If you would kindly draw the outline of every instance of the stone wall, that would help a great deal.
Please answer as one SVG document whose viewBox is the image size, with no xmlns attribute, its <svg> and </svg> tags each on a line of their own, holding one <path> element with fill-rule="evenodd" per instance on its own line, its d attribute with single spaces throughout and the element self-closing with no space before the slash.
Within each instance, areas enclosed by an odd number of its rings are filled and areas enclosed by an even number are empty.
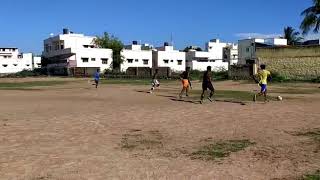
<svg viewBox="0 0 320 180">
<path fill-rule="evenodd" d="M 256 55 L 258 60 L 258 64 L 267 64 L 267 69 L 271 71 L 272 73 L 276 73 L 289 79 L 295 79 L 308 80 L 320 77 L 320 46 L 301 46 L 297 47 L 283 47 L 261 48 L 257 48 Z"/>
<path fill-rule="evenodd" d="M 229 74 L 229 79 L 238 80 L 251 79 L 253 74 L 253 65 L 246 64 L 248 65 L 232 65 L 229 67 L 228 76 Z"/>
</svg>

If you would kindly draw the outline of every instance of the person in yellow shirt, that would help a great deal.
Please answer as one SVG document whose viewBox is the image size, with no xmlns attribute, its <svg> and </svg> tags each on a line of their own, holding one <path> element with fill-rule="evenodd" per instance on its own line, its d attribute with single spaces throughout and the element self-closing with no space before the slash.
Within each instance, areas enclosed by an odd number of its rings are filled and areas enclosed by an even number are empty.
<svg viewBox="0 0 320 180">
<path fill-rule="evenodd" d="M 256 101 L 257 99 L 257 95 L 260 96 L 264 95 L 265 101 L 266 103 L 267 101 L 267 87 L 268 81 L 270 81 L 272 77 L 270 71 L 266 70 L 266 65 L 261 65 L 260 68 L 260 72 L 259 70 L 258 75 L 260 82 L 259 80 L 259 85 L 261 88 L 261 89 L 260 93 L 254 95 L 254 99 L 252 100 Z"/>
</svg>

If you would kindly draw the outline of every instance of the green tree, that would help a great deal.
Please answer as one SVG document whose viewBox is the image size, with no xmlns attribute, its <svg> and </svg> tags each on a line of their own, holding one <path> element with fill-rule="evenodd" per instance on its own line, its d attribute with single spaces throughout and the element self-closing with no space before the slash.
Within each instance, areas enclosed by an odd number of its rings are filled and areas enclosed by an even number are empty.
<svg viewBox="0 0 320 180">
<path fill-rule="evenodd" d="M 300 41 L 304 38 L 300 37 L 300 33 L 296 31 L 295 30 L 294 28 L 290 27 L 285 27 L 284 30 L 284 38 L 288 40 L 288 44 L 291 45 L 295 45 L 300 42 Z"/>
<path fill-rule="evenodd" d="M 305 17 L 304 18 L 300 26 L 300 27 L 303 32 L 303 34 L 307 34 L 312 28 L 314 33 L 318 33 L 320 26 L 320 0 L 311 0 L 313 1 L 313 5 L 305 10 L 300 14 Z"/>
<path fill-rule="evenodd" d="M 187 46 L 189 47 L 187 47 L 182 51 L 187 52 L 190 50 L 202 51 L 203 50 L 199 47 Z"/>
<path fill-rule="evenodd" d="M 94 44 L 100 48 L 105 48 L 112 49 L 113 51 L 113 59 L 112 66 L 114 70 L 120 70 L 120 65 L 124 62 L 124 58 L 121 55 L 121 51 L 123 50 L 124 46 L 124 44 L 116 37 L 106 32 L 104 32 L 103 36 L 97 36 L 94 40 Z"/>
</svg>

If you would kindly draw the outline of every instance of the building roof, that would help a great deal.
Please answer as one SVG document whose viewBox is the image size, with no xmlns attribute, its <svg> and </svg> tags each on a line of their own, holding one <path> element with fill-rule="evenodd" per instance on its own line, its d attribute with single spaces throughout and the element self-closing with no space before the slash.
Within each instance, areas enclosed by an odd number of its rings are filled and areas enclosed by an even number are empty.
<svg viewBox="0 0 320 180">
<path fill-rule="evenodd" d="M 19 48 L 13 47 L 0 47 L 0 49 L 17 49 Z"/>
</svg>

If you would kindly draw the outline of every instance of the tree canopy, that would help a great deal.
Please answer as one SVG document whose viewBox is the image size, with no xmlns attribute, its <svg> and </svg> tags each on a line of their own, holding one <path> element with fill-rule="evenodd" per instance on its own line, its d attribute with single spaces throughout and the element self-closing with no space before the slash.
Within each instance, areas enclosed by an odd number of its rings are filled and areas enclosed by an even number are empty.
<svg viewBox="0 0 320 180">
<path fill-rule="evenodd" d="M 187 46 L 189 47 L 187 47 L 182 51 L 187 52 L 190 50 L 202 51 L 203 50 L 199 47 Z"/>
<path fill-rule="evenodd" d="M 296 32 L 294 28 L 290 27 L 285 27 L 284 30 L 284 38 L 288 40 L 288 44 L 291 45 L 295 45 L 299 43 L 303 38 L 300 36 L 300 32 L 297 31 Z"/>
<path fill-rule="evenodd" d="M 94 44 L 100 48 L 105 48 L 114 50 L 113 51 L 113 61 L 112 63 L 113 69 L 120 69 L 120 66 L 124 61 L 123 57 L 121 56 L 121 52 L 124 47 L 124 44 L 116 37 L 106 32 L 103 32 L 105 33 L 101 36 L 97 36 L 94 40 Z"/>
<path fill-rule="evenodd" d="M 305 10 L 300 14 L 305 17 L 304 18 L 300 26 L 300 28 L 303 32 L 303 34 L 306 34 L 312 30 L 313 30 L 314 33 L 318 33 L 320 26 L 320 0 L 313 0 L 313 5 Z"/>
</svg>

